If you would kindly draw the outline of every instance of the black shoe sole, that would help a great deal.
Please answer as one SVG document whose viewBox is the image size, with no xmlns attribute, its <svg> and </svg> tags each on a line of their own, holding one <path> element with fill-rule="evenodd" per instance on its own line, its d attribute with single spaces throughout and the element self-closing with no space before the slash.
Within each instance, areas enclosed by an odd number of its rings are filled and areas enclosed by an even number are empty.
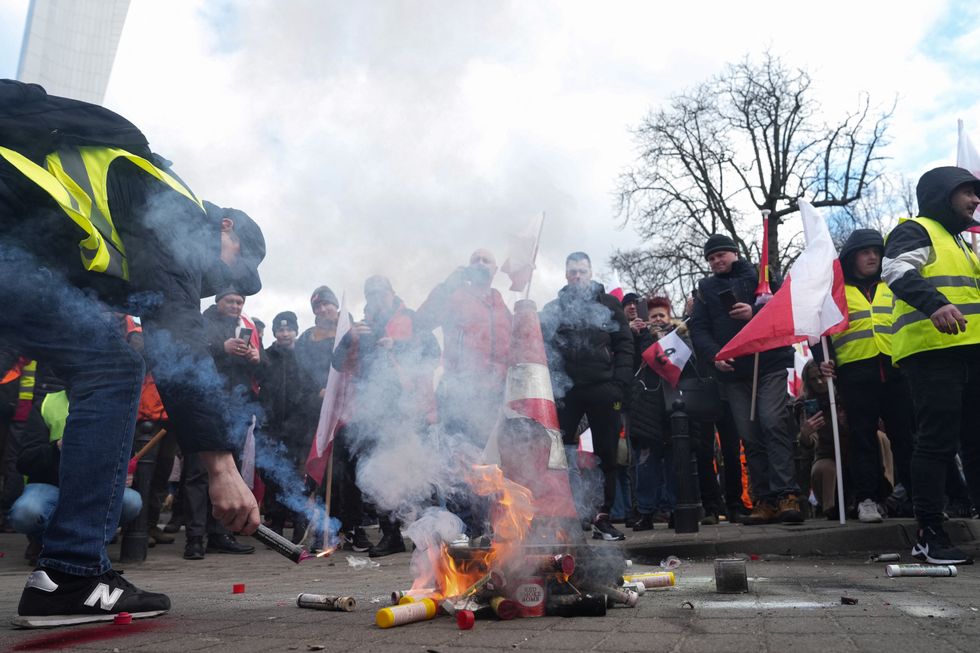
<svg viewBox="0 0 980 653">
<path fill-rule="evenodd" d="M 33 629 L 75 625 L 99 622 L 113 621 L 117 614 L 89 614 L 87 615 L 70 615 L 16 616 L 11 619 L 11 624 L 17 628 Z M 166 614 L 169 610 L 157 610 L 135 613 L 130 613 L 133 619 L 154 617 Z"/>
</svg>

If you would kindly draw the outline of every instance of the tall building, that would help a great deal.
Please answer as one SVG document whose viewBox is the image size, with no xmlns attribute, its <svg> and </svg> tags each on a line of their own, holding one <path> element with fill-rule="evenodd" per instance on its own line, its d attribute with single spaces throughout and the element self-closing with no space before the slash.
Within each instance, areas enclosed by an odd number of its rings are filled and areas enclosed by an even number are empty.
<svg viewBox="0 0 980 653">
<path fill-rule="evenodd" d="M 27 18 L 17 77 L 21 81 L 41 84 L 49 93 L 98 104 L 102 103 L 131 0 L 31 0 Z"/>
</svg>

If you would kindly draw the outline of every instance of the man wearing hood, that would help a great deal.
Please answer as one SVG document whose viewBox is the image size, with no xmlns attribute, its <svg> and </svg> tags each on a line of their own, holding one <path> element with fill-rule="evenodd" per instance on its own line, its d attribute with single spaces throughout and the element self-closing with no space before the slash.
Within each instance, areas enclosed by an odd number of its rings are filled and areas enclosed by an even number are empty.
<svg viewBox="0 0 980 653">
<path fill-rule="evenodd" d="M 953 545 L 943 528 L 943 495 L 948 464 L 960 449 L 966 480 L 974 503 L 980 502 L 980 436 L 970 416 L 980 402 L 980 262 L 961 232 L 977 224 L 973 217 L 980 202 L 980 180 L 963 168 L 939 167 L 926 172 L 919 180 L 916 191 L 920 215 L 902 222 L 888 235 L 881 274 L 895 295 L 892 330 L 892 360 L 905 372 L 911 391 L 918 435 L 911 463 L 913 503 L 919 530 L 912 557 L 936 564 L 963 564 L 972 559 Z"/>
<path fill-rule="evenodd" d="M 874 523 L 882 521 L 879 503 L 883 498 L 883 477 L 877 433 L 879 419 L 884 421 L 886 432 L 895 453 L 898 480 L 907 491 L 910 487 L 909 469 L 912 435 L 911 398 L 903 375 L 892 365 L 891 342 L 893 294 L 881 277 L 881 258 L 884 251 L 884 241 L 880 233 L 872 229 L 858 229 L 851 233 L 840 252 L 850 322 L 846 330 L 831 337 L 833 360 L 820 364 L 824 375 L 835 374 L 839 381 L 839 392 L 847 413 L 850 435 L 848 440 L 850 477 L 853 481 L 853 497 L 858 503 L 858 517 L 861 522 Z"/>
<path fill-rule="evenodd" d="M 634 349 L 632 332 L 620 302 L 605 292 L 602 285 L 593 281 L 590 257 L 585 252 L 574 252 L 566 258 L 566 286 L 559 291 L 557 298 L 543 307 L 540 318 L 543 338 L 549 365 L 560 427 L 569 461 L 570 477 L 574 491 L 581 480 L 577 473 L 575 453 L 579 423 L 584 415 L 588 418 L 595 454 L 599 457 L 603 476 L 603 494 L 597 511 L 591 515 L 594 538 L 610 541 L 622 540 L 626 537 L 611 524 L 609 513 L 615 500 L 616 488 L 618 439 L 622 424 L 620 409 L 631 381 Z M 592 507 L 579 505 L 580 511 Z"/>
<path fill-rule="evenodd" d="M 110 620 L 123 610 L 138 618 L 160 615 L 171 608 L 168 596 L 142 591 L 112 569 L 104 544 L 117 527 L 144 372 L 144 361 L 107 316 L 107 309 L 143 317 L 146 356 L 153 366 L 159 390 L 185 454 L 199 453 L 208 469 L 215 515 L 230 529 L 252 533 L 258 526 L 258 505 L 234 464 L 235 437 L 226 421 L 226 404 L 212 393 L 216 374 L 207 349 L 199 301 L 232 282 L 248 295 L 262 287 L 256 269 L 265 252 L 261 230 L 246 214 L 234 211 L 210 212 L 150 149 L 143 134 L 127 120 L 99 106 L 47 95 L 41 86 L 0 79 L 0 277 L 0 338 L 48 364 L 70 389 L 72 411 L 66 426 L 60 498 L 45 536 L 44 548 L 22 594 L 14 624 L 25 628 Z"/>
<path fill-rule="evenodd" d="M 733 419 L 744 444 L 751 487 L 753 512 L 741 522 L 751 525 L 774 522 L 799 523 L 804 520 L 799 503 L 799 492 L 794 461 L 795 433 L 791 426 L 792 416 L 788 406 L 786 369 L 794 366 L 794 353 L 792 347 L 784 346 L 759 353 L 757 396 L 757 419 L 751 419 L 754 366 L 753 355 L 713 363 L 721 392 L 727 399 Z M 762 307 L 754 298 L 759 275 L 754 265 L 738 256 L 738 248 L 730 237 L 714 233 L 706 241 L 703 254 L 714 274 L 698 282 L 690 326 L 691 339 L 698 357 L 712 362 L 720 349 L 736 335 Z M 780 286 L 771 281 L 774 290 Z"/>
</svg>

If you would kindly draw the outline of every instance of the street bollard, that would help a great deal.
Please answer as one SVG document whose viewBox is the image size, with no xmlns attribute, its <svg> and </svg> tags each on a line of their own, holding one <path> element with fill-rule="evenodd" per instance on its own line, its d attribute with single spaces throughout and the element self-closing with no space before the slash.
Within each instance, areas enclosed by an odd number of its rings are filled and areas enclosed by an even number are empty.
<svg viewBox="0 0 980 653">
<path fill-rule="evenodd" d="M 673 447 L 674 467 L 677 483 L 677 504 L 673 515 L 675 533 L 698 533 L 699 529 L 702 509 L 698 482 L 697 461 L 691 446 L 689 417 L 685 411 L 685 405 L 683 399 L 678 399 L 673 402 L 673 411 L 670 417 Z"/>
<path fill-rule="evenodd" d="M 148 545 L 148 515 L 150 499 L 151 484 L 157 457 L 157 447 L 153 447 L 138 461 L 133 478 L 132 489 L 138 492 L 142 500 L 142 507 L 137 517 L 129 523 L 122 525 L 123 529 L 120 550 L 120 562 L 130 563 L 146 561 Z M 156 423 L 147 421 L 138 423 L 134 443 L 133 452 L 138 451 L 149 442 L 158 429 Z"/>
</svg>

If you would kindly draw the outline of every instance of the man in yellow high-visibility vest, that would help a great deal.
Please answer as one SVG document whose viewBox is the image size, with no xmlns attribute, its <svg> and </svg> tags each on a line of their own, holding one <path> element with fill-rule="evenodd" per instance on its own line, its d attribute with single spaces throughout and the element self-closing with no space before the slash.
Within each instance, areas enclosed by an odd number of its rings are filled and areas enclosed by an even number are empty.
<svg viewBox="0 0 980 653">
<path fill-rule="evenodd" d="M 256 267 L 266 252 L 260 228 L 244 213 L 203 204 L 150 148 L 135 125 L 99 106 L 47 95 L 40 86 L 0 79 L 0 291 L 0 338 L 49 366 L 68 385 L 72 408 L 62 450 L 61 493 L 45 534 L 43 551 L 23 591 L 14 624 L 21 627 L 42 627 L 110 620 L 121 611 L 138 618 L 163 614 L 171 608 L 168 596 L 141 590 L 113 570 L 104 546 L 118 522 L 144 372 L 143 358 L 131 348 L 108 315 L 111 310 L 143 317 L 145 351 L 184 454 L 198 454 L 208 467 L 214 514 L 233 530 L 254 531 L 258 524 L 258 508 L 231 455 L 239 446 L 227 416 L 244 410 L 217 393 L 222 386 L 207 348 L 199 301 L 224 285 L 236 285 L 243 294 L 254 294 L 261 286 Z"/>
<path fill-rule="evenodd" d="M 913 503 L 919 529 L 912 556 L 933 564 L 963 564 L 972 559 L 952 544 L 943 527 L 943 499 L 947 468 L 959 449 L 973 503 L 980 499 L 980 433 L 971 414 L 980 403 L 980 261 L 961 235 L 964 230 L 978 224 L 973 218 L 980 201 L 980 180 L 965 169 L 944 166 L 924 173 L 916 188 L 920 216 L 903 221 L 887 237 L 882 275 L 895 296 L 892 327 L 892 359 L 907 375 L 914 406 L 918 436 L 911 462 Z"/>
<path fill-rule="evenodd" d="M 906 491 L 910 490 L 909 468 L 911 452 L 913 415 L 907 383 L 902 373 L 893 366 L 891 356 L 892 292 L 881 278 L 881 264 L 884 247 L 883 235 L 872 229 L 857 229 L 851 233 L 841 249 L 840 258 L 844 278 L 849 317 L 848 329 L 831 337 L 833 360 L 820 363 L 824 375 L 836 373 L 841 400 L 846 411 L 849 430 L 848 445 L 849 489 L 858 507 L 858 517 L 861 522 L 882 522 L 882 502 L 890 490 L 884 478 L 878 435 L 879 420 L 883 421 L 895 457 L 896 477 Z M 818 349 L 815 358 L 823 359 Z"/>
</svg>

